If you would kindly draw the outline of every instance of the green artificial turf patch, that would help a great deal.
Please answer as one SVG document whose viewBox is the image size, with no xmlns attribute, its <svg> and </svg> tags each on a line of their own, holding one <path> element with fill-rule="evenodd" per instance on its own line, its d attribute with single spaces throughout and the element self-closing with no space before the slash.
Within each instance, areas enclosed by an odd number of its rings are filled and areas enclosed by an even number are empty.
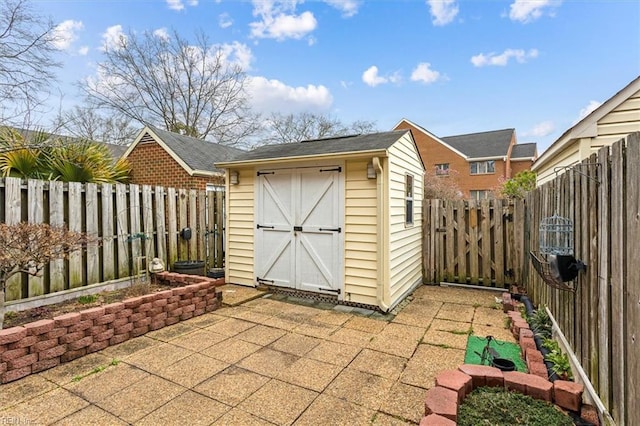
<svg viewBox="0 0 640 426">
<path fill-rule="evenodd" d="M 519 345 L 514 343 L 500 341 L 495 339 L 491 341 L 491 348 L 495 349 L 500 356 L 500 358 L 505 358 L 514 362 L 516 366 L 516 370 L 522 372 L 527 372 L 527 367 L 521 356 L 521 350 Z M 470 335 L 468 338 L 465 356 L 464 360 L 465 364 L 472 364 L 481 365 L 481 358 L 477 353 L 482 354 L 483 350 L 487 343 L 486 338 L 474 335 Z"/>
</svg>

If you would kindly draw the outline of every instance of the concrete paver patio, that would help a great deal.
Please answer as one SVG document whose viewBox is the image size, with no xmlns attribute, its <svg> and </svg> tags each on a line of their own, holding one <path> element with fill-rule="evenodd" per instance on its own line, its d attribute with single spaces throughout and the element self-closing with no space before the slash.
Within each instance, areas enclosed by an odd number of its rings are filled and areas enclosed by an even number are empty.
<svg viewBox="0 0 640 426">
<path fill-rule="evenodd" d="M 470 330 L 479 335 L 491 334 L 502 340 L 513 340 L 505 326 L 505 315 L 496 306 L 493 292 L 447 287 L 420 286 L 396 315 L 382 315 L 361 309 L 326 304 L 290 303 L 242 288 L 238 290 L 225 286 L 235 305 L 156 331 L 88 356 L 0 387 L 0 424 L 111 425 L 141 424 L 266 425 L 370 424 L 383 425 L 417 424 L 423 415 L 425 391 L 432 387 L 437 373 L 463 363 L 466 338 Z"/>
</svg>

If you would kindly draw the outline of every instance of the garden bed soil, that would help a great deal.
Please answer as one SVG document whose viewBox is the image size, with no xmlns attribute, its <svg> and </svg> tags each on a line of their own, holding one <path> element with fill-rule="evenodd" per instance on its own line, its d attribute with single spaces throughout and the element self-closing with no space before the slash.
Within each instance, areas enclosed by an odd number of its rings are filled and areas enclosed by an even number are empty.
<svg viewBox="0 0 640 426">
<path fill-rule="evenodd" d="M 56 316 L 80 311 L 91 308 L 118 302 L 131 297 L 140 296 L 173 288 L 172 286 L 149 281 L 150 282 L 138 282 L 129 287 L 117 290 L 101 292 L 90 296 L 83 296 L 63 302 L 29 309 L 17 312 L 10 311 L 10 307 L 5 313 L 3 328 L 6 329 L 45 319 L 52 319 Z"/>
</svg>

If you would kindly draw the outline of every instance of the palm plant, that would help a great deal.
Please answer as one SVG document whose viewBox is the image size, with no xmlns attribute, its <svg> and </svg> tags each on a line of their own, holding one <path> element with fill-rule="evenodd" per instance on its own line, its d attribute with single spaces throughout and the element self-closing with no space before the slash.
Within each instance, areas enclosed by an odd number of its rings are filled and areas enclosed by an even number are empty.
<svg viewBox="0 0 640 426">
<path fill-rule="evenodd" d="M 123 183 L 128 181 L 131 169 L 125 158 L 114 161 L 110 152 L 106 145 L 87 140 L 75 141 L 60 138 L 54 139 L 44 132 L 29 132 L 27 136 L 12 128 L 1 128 L 0 133 L 0 174 L 4 177 L 13 177 L 58 180 L 66 182 Z"/>
</svg>

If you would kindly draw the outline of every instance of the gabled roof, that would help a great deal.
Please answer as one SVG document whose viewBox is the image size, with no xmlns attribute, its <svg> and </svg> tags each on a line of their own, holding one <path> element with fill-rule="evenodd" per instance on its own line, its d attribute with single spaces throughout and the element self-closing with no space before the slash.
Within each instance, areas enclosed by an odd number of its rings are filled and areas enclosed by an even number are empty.
<svg viewBox="0 0 640 426">
<path fill-rule="evenodd" d="M 572 140 L 582 138 L 597 137 L 597 122 L 616 108 L 637 92 L 640 90 L 640 76 L 638 76 L 626 86 L 577 123 L 567 130 L 540 155 L 532 167 L 535 170 L 571 143 Z"/>
<path fill-rule="evenodd" d="M 444 137 L 441 139 L 446 143 L 464 154 L 470 159 L 477 158 L 483 158 L 502 157 L 506 156 L 514 134 L 515 129 L 506 129 L 502 130 L 490 131 L 483 132 Z"/>
<path fill-rule="evenodd" d="M 100 142 L 96 142 L 107 147 L 111 153 L 111 154 L 114 159 L 118 159 L 127 151 L 128 147 L 129 146 L 123 145 L 118 145 Z"/>
<path fill-rule="evenodd" d="M 512 160 L 523 159 L 534 159 L 537 154 L 537 147 L 536 143 L 525 143 L 521 144 L 515 144 L 512 149 L 511 158 Z"/>
<path fill-rule="evenodd" d="M 151 137 L 173 158 L 191 175 L 198 174 L 204 174 L 208 175 L 224 173 L 224 171 L 215 167 L 213 163 L 221 161 L 228 161 L 237 156 L 245 152 L 239 149 L 159 129 L 148 124 L 138 135 L 134 141 L 123 155 L 126 158 L 143 139 L 147 140 L 149 136 Z"/>
<path fill-rule="evenodd" d="M 312 140 L 292 143 L 269 145 L 265 145 L 239 155 L 232 160 L 224 162 L 217 162 L 217 166 L 223 166 L 265 160 L 300 158 L 341 154 L 347 154 L 363 152 L 378 152 L 385 151 L 410 130 L 393 131 L 359 135 L 354 135 Z"/>
<path fill-rule="evenodd" d="M 466 159 L 467 155 L 454 147 L 450 145 L 441 138 L 440 138 L 423 127 L 405 118 L 403 118 L 392 128 L 396 129 L 403 121 L 416 129 L 416 130 L 421 132 L 425 134 L 432 139 L 441 144 L 455 153 L 460 156 Z"/>
</svg>

